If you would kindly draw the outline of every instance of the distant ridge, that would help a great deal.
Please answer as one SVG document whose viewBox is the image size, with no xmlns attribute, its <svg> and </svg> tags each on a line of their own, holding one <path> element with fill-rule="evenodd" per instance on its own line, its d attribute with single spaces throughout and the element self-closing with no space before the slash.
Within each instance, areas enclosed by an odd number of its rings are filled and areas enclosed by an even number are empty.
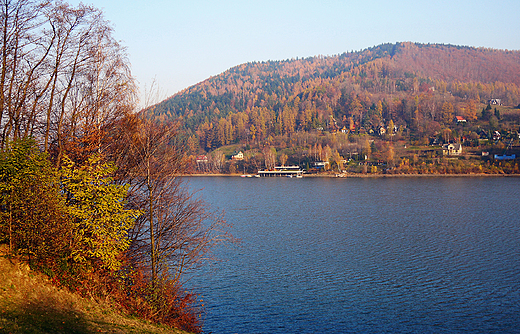
<svg viewBox="0 0 520 334">
<path fill-rule="evenodd" d="M 431 96 L 428 106 L 420 105 L 415 107 L 424 120 L 440 121 L 438 112 L 444 101 L 450 101 L 457 111 L 469 109 L 461 105 L 471 100 L 475 104 L 486 103 L 491 99 L 499 99 L 504 105 L 517 106 L 520 102 L 520 51 L 513 51 L 440 44 L 424 44 L 408 42 L 383 44 L 354 52 L 348 52 L 334 56 L 319 56 L 299 59 L 253 62 L 241 64 L 188 88 L 150 108 L 145 112 L 160 120 L 181 119 L 184 130 L 207 151 L 231 142 L 240 142 L 251 136 L 251 125 L 255 125 L 255 139 L 264 139 L 271 135 L 289 135 L 294 132 L 331 127 L 331 118 L 337 126 L 347 126 L 349 117 L 360 127 L 376 127 L 378 122 L 384 124 L 391 119 L 397 124 L 412 127 L 411 102 L 421 103 L 419 96 L 428 92 Z M 226 136 L 221 128 L 219 139 L 206 138 L 213 128 L 226 126 L 218 123 L 224 118 L 229 123 Z M 366 118 L 379 102 L 383 107 L 378 116 L 370 120 Z M 359 107 L 354 106 L 352 102 L 359 103 Z M 397 100 L 401 101 L 399 105 L 395 106 Z"/>
<path fill-rule="evenodd" d="M 183 115 L 187 108 L 192 111 L 203 110 L 215 102 L 211 97 L 231 94 L 229 101 L 235 100 L 232 105 L 224 106 L 225 109 L 241 110 L 240 105 L 236 105 L 237 99 L 253 98 L 252 94 L 258 92 L 260 87 L 270 91 L 291 92 L 290 85 L 299 82 L 305 85 L 309 80 L 318 78 L 328 80 L 339 78 L 343 74 L 349 73 L 369 76 L 371 68 L 380 66 L 379 77 L 397 79 L 411 75 L 424 79 L 442 80 L 449 83 L 454 81 L 492 83 L 496 82 L 513 83 L 520 87 L 520 51 L 516 50 L 512 51 L 451 45 L 403 42 L 392 44 L 383 44 L 360 51 L 344 53 L 336 56 L 320 56 L 289 60 L 253 62 L 239 65 L 180 92 L 155 106 L 154 114 L 159 115 L 165 113 L 174 116 Z M 232 94 L 236 90 L 237 96 Z"/>
<path fill-rule="evenodd" d="M 395 61 L 397 67 L 401 67 L 422 77 L 429 77 L 444 80 L 450 82 L 456 80 L 463 82 L 471 81 L 476 82 L 490 83 L 498 81 L 506 83 L 514 83 L 520 86 L 520 52 L 461 46 L 434 44 L 400 43 Z"/>
</svg>

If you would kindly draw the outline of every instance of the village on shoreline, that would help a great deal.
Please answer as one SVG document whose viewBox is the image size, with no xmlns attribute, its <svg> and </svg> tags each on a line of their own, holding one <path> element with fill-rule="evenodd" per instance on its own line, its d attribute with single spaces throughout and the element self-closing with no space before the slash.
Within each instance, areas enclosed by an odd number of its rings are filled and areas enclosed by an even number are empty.
<svg viewBox="0 0 520 334">
<path fill-rule="evenodd" d="M 262 150 L 249 148 L 243 152 L 238 144 L 223 147 L 209 154 L 188 158 L 189 167 L 187 174 L 191 176 L 226 176 L 249 177 L 327 177 L 354 178 L 377 177 L 414 177 L 437 176 L 515 176 L 520 175 L 518 160 L 520 147 L 510 145 L 506 147 L 501 143 L 491 145 L 487 143 L 477 147 L 465 147 L 461 144 L 455 144 L 412 146 L 403 141 L 394 143 L 390 149 L 391 159 L 383 160 L 376 148 L 350 154 L 345 158 L 337 153 L 322 153 L 329 148 L 289 149 L 277 151 L 272 148 Z M 374 146 L 367 142 L 364 147 Z"/>
<path fill-rule="evenodd" d="M 520 177 L 520 174 L 488 174 L 484 173 L 464 174 L 335 174 L 329 173 L 331 174 L 304 174 L 303 178 L 411 178 L 416 177 L 420 178 L 429 177 Z M 188 174 L 182 176 L 187 177 L 238 177 L 245 178 L 243 177 L 251 178 L 248 173 L 247 175 L 241 174 L 222 174 L 208 173 L 204 174 L 198 173 Z"/>
</svg>

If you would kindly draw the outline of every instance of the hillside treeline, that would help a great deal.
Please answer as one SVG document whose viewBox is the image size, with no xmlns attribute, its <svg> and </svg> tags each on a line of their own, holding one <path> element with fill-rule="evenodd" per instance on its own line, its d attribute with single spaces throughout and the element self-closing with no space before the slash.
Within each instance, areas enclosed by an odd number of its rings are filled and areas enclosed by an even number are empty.
<svg viewBox="0 0 520 334">
<path fill-rule="evenodd" d="M 178 178 L 185 170 L 185 155 L 174 124 L 159 124 L 139 117 L 135 109 L 137 89 L 124 48 L 113 38 L 111 26 L 99 9 L 81 4 L 75 7 L 61 1 L 8 1 L 0 2 L 0 243 L 7 245 L 8 256 L 16 256 L 48 275 L 55 284 L 88 296 L 112 300 L 129 313 L 155 321 L 193 331 L 200 331 L 198 303 L 196 295 L 182 288 L 185 274 L 202 264 L 214 244 L 227 238 L 224 221 L 221 215 L 212 211 Z"/>
<path fill-rule="evenodd" d="M 282 136 L 287 145 L 295 135 L 315 131 L 345 131 L 349 133 L 376 133 L 392 124 L 404 131 L 408 139 L 420 143 L 427 143 L 445 129 L 455 130 L 454 116 L 461 116 L 469 122 L 476 121 L 489 101 L 497 99 L 501 105 L 516 106 L 520 103 L 520 52 L 434 44 L 395 43 L 385 44 L 357 52 L 350 52 L 335 56 L 249 63 L 240 65 L 185 90 L 149 109 L 148 113 L 160 121 L 172 119 L 180 120 L 189 142 L 192 154 L 211 151 L 228 144 L 270 145 Z M 492 130 L 486 125 L 485 131 Z"/>
</svg>

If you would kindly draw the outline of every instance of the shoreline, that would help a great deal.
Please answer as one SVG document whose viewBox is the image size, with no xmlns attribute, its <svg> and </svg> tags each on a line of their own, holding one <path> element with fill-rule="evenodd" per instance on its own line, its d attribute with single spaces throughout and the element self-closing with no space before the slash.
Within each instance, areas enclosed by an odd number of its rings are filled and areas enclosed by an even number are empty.
<svg viewBox="0 0 520 334">
<path fill-rule="evenodd" d="M 339 176 L 335 174 L 304 174 L 303 178 L 380 178 L 413 177 L 520 177 L 520 174 L 490 174 L 480 173 L 478 174 L 346 174 Z M 184 177 L 241 177 L 245 174 L 227 174 L 207 173 L 209 174 L 188 174 L 182 176 Z M 246 174 L 247 175 L 256 175 L 254 174 Z"/>
</svg>

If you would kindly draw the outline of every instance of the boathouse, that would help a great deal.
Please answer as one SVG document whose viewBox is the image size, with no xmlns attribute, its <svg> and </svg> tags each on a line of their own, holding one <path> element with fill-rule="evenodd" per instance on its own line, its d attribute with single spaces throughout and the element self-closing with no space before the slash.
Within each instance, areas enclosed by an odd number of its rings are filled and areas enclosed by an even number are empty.
<svg viewBox="0 0 520 334">
<path fill-rule="evenodd" d="M 268 170 L 258 171 L 258 175 L 261 177 L 302 177 L 303 175 L 303 170 L 301 170 L 299 166 L 278 166 L 273 170 Z"/>
</svg>

